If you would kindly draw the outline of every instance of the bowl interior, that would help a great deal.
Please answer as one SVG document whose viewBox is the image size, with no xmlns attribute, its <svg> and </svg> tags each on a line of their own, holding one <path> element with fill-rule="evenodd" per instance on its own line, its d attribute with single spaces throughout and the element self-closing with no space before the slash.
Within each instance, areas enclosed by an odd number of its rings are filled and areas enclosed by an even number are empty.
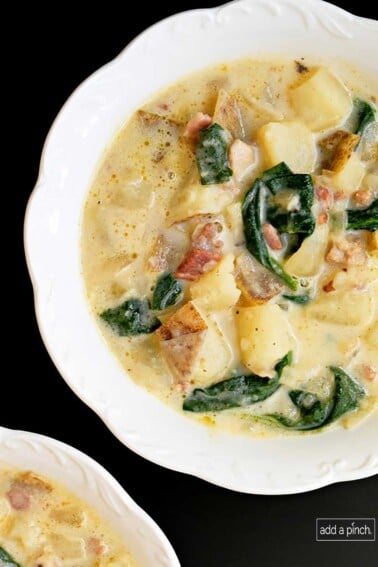
<svg viewBox="0 0 378 567">
<path fill-rule="evenodd" d="M 129 447 L 146 458 L 173 469 L 194 474 L 218 484 L 240 491 L 271 494 L 297 492 L 308 490 L 336 481 L 367 476 L 377 471 L 377 458 L 374 431 L 378 424 L 377 413 L 352 432 L 338 429 L 318 435 L 284 439 L 257 439 L 214 433 L 168 408 L 126 376 L 101 337 L 86 300 L 81 273 L 79 242 L 82 208 L 95 168 L 106 146 L 128 117 L 155 92 L 191 72 L 209 65 L 249 55 L 254 57 L 279 55 L 295 59 L 308 56 L 320 62 L 343 58 L 374 76 L 378 76 L 378 62 L 375 56 L 378 37 L 378 22 L 360 19 L 320 0 L 295 1 L 291 0 L 240 0 L 212 10 L 198 10 L 173 16 L 144 32 L 113 61 L 93 75 L 77 89 L 58 116 L 50 133 L 43 153 L 40 176 L 28 208 L 25 229 L 27 259 L 34 284 L 37 316 L 44 342 L 61 374 L 77 395 L 99 414 L 116 436 Z"/>
<path fill-rule="evenodd" d="M 138 507 L 117 482 L 102 466 L 84 454 L 69 446 L 50 438 L 28 432 L 16 431 L 0 428 L 0 463 L 14 467 L 33 471 L 58 482 L 87 502 L 107 521 L 120 536 L 138 564 L 148 567 L 178 567 L 179 563 L 166 537 L 146 513 Z"/>
</svg>

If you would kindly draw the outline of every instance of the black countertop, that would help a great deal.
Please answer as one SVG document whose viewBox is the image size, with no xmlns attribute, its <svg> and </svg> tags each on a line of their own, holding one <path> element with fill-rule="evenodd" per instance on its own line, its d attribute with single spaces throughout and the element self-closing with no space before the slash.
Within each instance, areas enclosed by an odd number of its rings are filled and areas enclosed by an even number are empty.
<svg viewBox="0 0 378 567">
<path fill-rule="evenodd" d="M 48 356 L 39 334 L 34 313 L 32 291 L 23 256 L 22 227 L 26 203 L 37 177 L 40 155 L 46 134 L 59 109 L 76 86 L 91 73 L 118 54 L 129 41 L 149 25 L 179 10 L 216 6 L 218 2 L 184 0 L 174 10 L 158 2 L 152 9 L 138 3 L 128 10 L 126 2 L 121 9 L 115 2 L 106 2 L 99 12 L 91 8 L 86 15 L 78 15 L 74 7 L 58 4 L 50 14 L 33 5 L 31 20 L 26 12 L 13 15 L 12 28 L 21 38 L 22 56 L 13 56 L 14 72 L 5 83 L 5 91 L 10 97 L 10 108 L 4 119 L 16 116 L 16 121 L 10 119 L 10 157 L 16 157 L 16 165 L 12 168 L 3 163 L 10 174 L 9 186 L 2 188 L 14 198 L 16 224 L 11 223 L 18 233 L 10 241 L 16 243 L 10 254 L 12 269 L 3 271 L 3 281 L 6 285 L 5 308 L 10 311 L 3 322 L 10 322 L 9 351 L 13 372 L 3 371 L 0 425 L 45 434 L 70 444 L 91 456 L 108 469 L 136 501 L 157 521 L 172 543 L 183 567 L 277 567 L 307 567 L 330 566 L 337 563 L 346 567 L 369 567 L 377 564 L 377 543 L 316 543 L 315 538 L 315 517 L 373 517 L 377 516 L 378 486 L 377 477 L 329 486 L 309 493 L 289 496 L 259 496 L 239 494 L 214 486 L 196 478 L 170 471 L 150 463 L 124 447 L 107 429 L 99 418 L 75 396 L 62 379 Z M 333 2 L 365 17 L 378 18 L 376 3 L 365 0 L 350 5 L 343 0 Z M 16 344 L 16 357 L 10 354 Z M 9 239 L 3 230 L 3 238 Z"/>
</svg>

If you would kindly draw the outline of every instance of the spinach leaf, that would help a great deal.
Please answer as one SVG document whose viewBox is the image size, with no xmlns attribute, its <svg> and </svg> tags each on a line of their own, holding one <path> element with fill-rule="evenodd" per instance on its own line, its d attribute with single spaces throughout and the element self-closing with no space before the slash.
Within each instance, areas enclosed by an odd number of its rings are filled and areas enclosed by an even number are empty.
<svg viewBox="0 0 378 567">
<path fill-rule="evenodd" d="M 276 421 L 285 427 L 297 430 L 309 430 L 316 429 L 324 425 L 331 414 L 334 405 L 334 401 L 333 399 L 323 402 L 317 399 L 309 411 L 301 411 L 301 416 L 297 421 L 293 421 L 279 414 L 273 414 L 268 417 Z"/>
<path fill-rule="evenodd" d="M 273 420 L 288 428 L 296 430 L 307 430 L 316 429 L 329 424 L 338 419 L 347 412 L 355 410 L 358 406 L 358 402 L 365 394 L 365 389 L 353 379 L 344 371 L 338 367 L 330 367 L 335 377 L 335 390 L 333 396 L 329 399 L 325 401 L 321 401 L 313 394 L 299 390 L 294 390 L 289 392 L 289 396 L 294 404 L 300 409 L 300 417 L 294 421 L 289 419 L 282 415 L 276 414 L 271 414 L 266 416 L 268 419 Z"/>
<path fill-rule="evenodd" d="M 281 163 L 264 172 L 262 176 L 256 180 L 245 196 L 242 207 L 242 212 L 247 248 L 252 255 L 263 265 L 278 276 L 293 290 L 297 289 L 298 284 L 297 280 L 285 272 L 281 265 L 271 256 L 261 231 L 261 221 L 263 214 L 265 202 L 262 193 L 263 189 L 267 188 L 273 195 L 284 192 L 298 194 L 298 210 L 289 211 L 279 206 L 268 206 L 266 214 L 269 222 L 281 233 L 295 235 L 296 241 L 291 243 L 291 252 L 295 251 L 306 237 L 313 233 L 315 226 L 315 220 L 311 210 L 314 199 L 314 189 L 311 176 L 307 174 L 294 174 L 285 163 Z"/>
<path fill-rule="evenodd" d="M 354 112 L 356 123 L 354 133 L 362 136 L 365 129 L 370 123 L 375 121 L 376 117 L 375 109 L 371 105 L 365 101 L 359 98 L 355 98 L 353 102 L 354 108 Z"/>
<path fill-rule="evenodd" d="M 152 300 L 152 309 L 161 311 L 166 309 L 167 307 L 175 305 L 178 301 L 182 295 L 183 290 L 180 282 L 173 277 L 172 273 L 167 273 L 160 276 L 155 287 Z"/>
<path fill-rule="evenodd" d="M 246 245 L 249 252 L 264 266 L 283 280 L 290 289 L 297 290 L 298 283 L 296 279 L 288 274 L 282 267 L 277 260 L 270 256 L 266 242 L 262 233 L 261 224 L 261 218 L 264 206 L 262 193 L 263 185 L 263 177 L 256 180 L 251 188 L 245 196 L 242 206 L 242 214 L 244 226 L 244 232 L 246 240 Z"/>
<path fill-rule="evenodd" d="M 19 563 L 17 563 L 1 546 L 0 548 L 0 567 L 21 567 Z"/>
<path fill-rule="evenodd" d="M 200 131 L 199 142 L 196 151 L 196 159 L 201 179 L 201 183 L 204 185 L 222 183 L 228 181 L 232 175 L 232 171 L 229 164 L 227 152 L 228 148 L 228 137 L 226 131 L 219 125 L 215 123 L 209 127 Z"/>
<path fill-rule="evenodd" d="M 367 230 L 372 232 L 378 229 L 378 199 L 375 199 L 367 208 L 363 209 L 347 209 L 347 229 L 356 230 Z"/>
<path fill-rule="evenodd" d="M 273 224 L 280 233 L 285 233 L 297 236 L 295 247 L 292 246 L 292 252 L 298 249 L 304 238 L 312 234 L 315 228 L 315 219 L 311 211 L 314 199 L 314 189 L 311 176 L 307 174 L 290 174 L 281 175 L 264 182 L 274 196 L 283 191 L 287 191 L 298 195 L 299 206 L 298 210 L 288 211 L 276 206 L 268 206 L 267 211 L 267 220 Z"/>
<path fill-rule="evenodd" d="M 366 395 L 366 393 L 363 387 L 346 373 L 345 371 L 338 367 L 330 367 L 335 377 L 335 402 L 333 411 L 327 423 L 333 422 L 344 414 L 357 408 L 359 400 Z"/>
<path fill-rule="evenodd" d="M 311 299 L 309 295 L 305 294 L 301 295 L 289 295 L 283 294 L 282 297 L 287 300 L 300 305 L 304 305 L 308 303 Z"/>
<path fill-rule="evenodd" d="M 112 329 L 120 336 L 130 336 L 151 333 L 158 328 L 161 324 L 151 310 L 149 303 L 146 299 L 129 299 L 117 307 L 108 309 L 101 313 L 100 317 L 109 324 Z"/>
<path fill-rule="evenodd" d="M 222 410 L 247 406 L 266 399 L 272 395 L 280 386 L 279 380 L 285 367 L 291 363 L 292 357 L 291 351 L 279 361 L 275 367 L 276 375 L 271 379 L 263 378 L 253 374 L 246 376 L 243 375 L 230 378 L 214 384 L 206 388 L 193 390 L 187 397 L 183 404 L 183 409 L 187 411 L 198 412 L 220 411 Z"/>
</svg>

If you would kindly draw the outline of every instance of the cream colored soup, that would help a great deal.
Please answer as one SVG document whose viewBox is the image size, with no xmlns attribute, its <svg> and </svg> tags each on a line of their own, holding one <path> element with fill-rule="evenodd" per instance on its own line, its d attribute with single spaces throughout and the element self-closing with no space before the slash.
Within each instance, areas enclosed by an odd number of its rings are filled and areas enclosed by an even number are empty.
<svg viewBox="0 0 378 567">
<path fill-rule="evenodd" d="M 62 486 L 51 480 L 31 472 L 12 469 L 0 464 L 0 565 L 8 565 L 17 564 L 23 567 L 71 567 L 75 565 L 82 567 L 135 567 L 135 564 L 118 535 L 114 533 L 110 527 L 89 505 Z"/>
<path fill-rule="evenodd" d="M 106 151 L 90 189 L 83 216 L 82 237 L 83 270 L 88 299 L 105 338 L 129 376 L 175 408 L 204 422 L 236 431 L 247 430 L 260 435 L 316 429 L 337 421 L 346 427 L 375 408 L 378 394 L 378 211 L 378 138 L 376 116 L 377 82 L 338 62 L 329 66 L 305 61 L 257 61 L 246 59 L 200 71 L 158 94 L 129 120 Z"/>
</svg>

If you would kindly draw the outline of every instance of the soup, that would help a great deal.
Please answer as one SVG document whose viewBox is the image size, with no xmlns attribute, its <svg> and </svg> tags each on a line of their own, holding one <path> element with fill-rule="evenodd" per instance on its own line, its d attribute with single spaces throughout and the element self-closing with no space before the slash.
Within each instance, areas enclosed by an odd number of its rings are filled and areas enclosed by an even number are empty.
<svg viewBox="0 0 378 567">
<path fill-rule="evenodd" d="M 62 486 L 30 471 L 19 471 L 0 464 L 0 564 L 9 567 L 71 567 L 75 565 L 82 567 L 135 567 L 135 564 L 118 535 L 97 514 L 89 505 Z"/>
<path fill-rule="evenodd" d="M 200 71 L 161 92 L 133 115 L 106 150 L 89 192 L 82 223 L 82 262 L 88 300 L 107 343 L 131 378 L 176 409 L 208 425 L 263 435 L 317 430 L 336 422 L 347 427 L 376 408 L 378 389 L 378 126 L 376 115 L 377 82 L 344 64 L 334 62 L 331 66 L 305 61 L 244 59 Z"/>
</svg>

